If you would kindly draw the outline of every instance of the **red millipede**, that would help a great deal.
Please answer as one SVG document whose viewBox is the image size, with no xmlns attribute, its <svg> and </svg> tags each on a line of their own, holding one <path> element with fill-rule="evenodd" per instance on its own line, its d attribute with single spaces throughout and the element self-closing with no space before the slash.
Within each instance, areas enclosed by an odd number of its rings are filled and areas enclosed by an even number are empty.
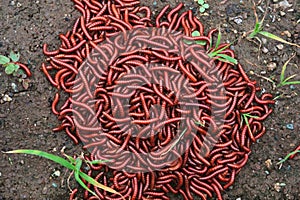
<svg viewBox="0 0 300 200">
<path fill-rule="evenodd" d="M 171 10 L 169 5 L 165 6 L 152 23 L 151 8 L 139 6 L 140 1 L 132 0 L 98 1 L 92 0 L 74 1 L 75 7 L 83 15 L 74 22 L 72 31 L 60 35 L 61 44 L 55 51 L 48 51 L 47 44 L 43 44 L 43 53 L 49 58 L 42 65 L 42 70 L 51 84 L 59 90 L 55 95 L 51 108 L 62 124 L 54 131 L 64 130 L 75 143 L 84 142 L 84 148 L 91 150 L 88 160 L 103 159 L 110 156 L 114 161 L 117 168 L 103 165 L 90 166 L 89 174 L 105 185 L 114 189 L 127 198 L 136 199 L 169 199 L 169 193 L 181 195 L 183 199 L 207 199 L 215 196 L 222 200 L 222 191 L 232 185 L 237 174 L 247 162 L 251 144 L 264 134 L 266 130 L 262 123 L 272 112 L 270 105 L 275 104 L 270 94 L 256 95 L 259 90 L 255 81 L 250 80 L 240 64 L 236 65 L 209 58 L 207 52 L 213 51 L 212 44 L 216 42 L 214 35 L 218 29 L 212 29 L 204 36 L 204 26 L 193 14 L 191 10 L 181 13 L 184 6 L 182 2 Z M 100 199 L 122 199 L 116 195 L 93 187 L 89 184 L 89 188 L 97 193 Z M 75 188 L 70 195 L 70 200 L 80 195 L 85 199 L 97 199 L 86 191 L 82 195 Z M 218 46 L 218 49 L 227 48 L 221 52 L 235 58 L 234 52 L 228 48 L 227 42 Z M 241 122 L 241 115 L 247 113 L 257 116 L 248 120 L 249 126 Z M 159 170 L 134 173 L 117 170 L 125 168 L 133 170 L 150 170 L 160 168 Z M 185 40 L 192 41 L 202 40 L 207 43 L 203 46 L 185 43 Z M 170 153 L 162 155 L 158 150 L 169 147 L 174 149 L 167 149 Z M 71 96 L 64 102 L 60 96 L 63 92 Z M 200 37 L 191 37 L 192 31 L 200 31 Z M 177 157 L 172 162 L 162 163 L 166 158 Z M 222 125 L 216 121 L 217 116 L 223 118 Z M 176 137 L 180 139 L 174 148 L 172 146 Z M 29 77 L 29 69 L 21 66 Z M 187 129 L 181 133 L 177 133 L 180 127 Z M 184 155 L 179 155 L 175 150 L 181 151 Z M 153 28 L 147 33 L 147 27 Z M 146 152 L 151 155 L 145 158 Z M 62 107 L 57 109 L 61 102 Z M 123 102 L 127 99 L 129 104 Z M 211 147 L 211 143 L 217 143 Z"/>
</svg>

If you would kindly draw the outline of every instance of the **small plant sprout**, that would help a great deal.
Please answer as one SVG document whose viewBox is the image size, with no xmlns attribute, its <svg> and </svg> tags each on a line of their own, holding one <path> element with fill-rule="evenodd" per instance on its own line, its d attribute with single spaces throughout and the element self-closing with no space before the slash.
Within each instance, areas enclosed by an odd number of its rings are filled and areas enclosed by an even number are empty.
<svg viewBox="0 0 300 200">
<path fill-rule="evenodd" d="M 244 121 L 245 121 L 246 126 L 247 126 L 249 131 L 251 134 L 252 136 L 252 133 L 249 122 L 248 118 L 252 118 L 256 119 L 260 117 L 257 116 L 254 116 L 248 113 L 243 113 L 241 116 L 241 127 Z"/>
<path fill-rule="evenodd" d="M 220 61 L 229 63 L 233 64 L 237 64 L 239 62 L 236 59 L 226 54 L 223 54 L 222 51 L 228 48 L 231 44 L 229 44 L 219 49 L 219 46 L 221 42 L 221 31 L 219 30 L 217 39 L 215 47 L 208 55 L 211 58 L 215 58 Z M 212 46 L 212 41 L 211 44 Z"/>
<path fill-rule="evenodd" d="M 89 164 L 102 164 L 106 162 L 111 162 L 108 160 L 103 160 L 86 161 L 84 158 L 83 153 L 79 156 L 76 159 L 63 153 L 67 160 L 61 157 L 41 151 L 37 150 L 32 150 L 25 149 L 21 150 L 16 150 L 5 152 L 3 153 L 12 154 L 26 154 L 40 156 L 55 162 L 59 164 L 68 169 L 72 170 L 72 174 L 73 173 L 76 180 L 80 185 L 83 188 L 92 194 L 100 199 L 95 192 L 91 191 L 82 180 L 84 180 L 94 186 L 111 193 L 116 194 L 120 196 L 125 200 L 125 198 L 119 193 L 113 189 L 102 184 L 98 182 L 94 179 L 85 173 L 81 171 L 81 169 L 83 162 L 85 162 Z"/>
<path fill-rule="evenodd" d="M 192 33 L 192 37 L 197 37 L 201 36 L 200 32 L 198 31 L 193 31 Z M 206 45 L 206 41 L 200 40 L 196 40 L 196 42 L 195 40 L 196 44 L 202 45 Z"/>
<path fill-rule="evenodd" d="M 4 56 L 5 55 L 0 55 L 0 63 L 4 68 L 5 66 L 5 73 L 9 75 L 17 73 L 20 67 L 17 63 L 19 61 L 20 55 L 19 53 L 15 53 L 12 51 L 11 51 L 8 57 Z"/>
<path fill-rule="evenodd" d="M 255 2 L 253 7 L 255 18 L 256 19 L 255 26 L 253 30 L 247 33 L 249 34 L 247 38 L 250 39 L 257 38 L 255 37 L 259 34 L 264 36 L 265 37 L 281 42 L 286 44 L 295 46 L 300 47 L 298 44 L 292 43 L 285 40 L 273 34 L 266 31 L 263 31 L 263 24 L 266 14 L 264 16 L 262 20 L 260 21 L 259 22 L 255 7 Z"/>
<path fill-rule="evenodd" d="M 292 59 L 294 58 L 296 54 L 295 54 L 285 62 L 282 68 L 281 74 L 280 77 L 280 81 L 278 85 L 276 86 L 279 87 L 287 85 L 293 85 L 300 84 L 300 81 L 289 81 L 292 79 L 296 76 L 298 75 L 296 74 L 292 75 L 286 78 L 285 77 L 285 72 L 288 64 L 291 60 Z"/>
<path fill-rule="evenodd" d="M 197 2 L 200 7 L 199 11 L 201 12 L 199 13 L 204 13 L 206 10 L 207 9 L 209 8 L 209 4 L 208 4 L 203 0 L 198 0 Z"/>
<path fill-rule="evenodd" d="M 289 159 L 293 156 L 298 153 L 300 153 L 300 150 L 297 150 L 293 151 L 287 154 L 284 159 L 281 160 L 277 163 L 275 164 L 279 165 L 283 163 Z"/>
<path fill-rule="evenodd" d="M 184 39 L 183 42 L 189 45 L 195 43 L 199 45 L 206 45 L 206 41 L 202 40 L 197 40 L 196 36 L 197 37 L 201 36 L 200 32 L 198 31 L 193 31 L 191 34 L 191 36 L 195 38 L 196 39 Z"/>
</svg>

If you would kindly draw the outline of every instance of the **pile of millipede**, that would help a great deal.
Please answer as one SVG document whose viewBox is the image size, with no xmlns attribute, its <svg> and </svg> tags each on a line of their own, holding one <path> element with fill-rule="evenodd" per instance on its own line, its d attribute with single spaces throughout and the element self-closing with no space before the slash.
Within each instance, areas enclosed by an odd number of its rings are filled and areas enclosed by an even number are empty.
<svg viewBox="0 0 300 200">
<path fill-rule="evenodd" d="M 76 8 L 83 14 L 76 21 L 72 30 L 60 35 L 61 45 L 57 50 L 50 51 L 45 43 L 43 48 L 44 54 L 48 57 L 46 62 L 42 64 L 42 70 L 53 86 L 58 89 L 52 104 L 52 110 L 62 123 L 55 131 L 65 131 L 75 143 L 82 142 L 92 154 L 84 156 L 88 160 L 108 159 L 114 161 L 107 165 L 102 164 L 90 165 L 88 173 L 99 182 L 117 191 L 127 199 L 170 199 L 171 193 L 181 195 L 181 199 L 207 199 L 215 196 L 222 200 L 221 192 L 232 185 L 236 175 L 247 162 L 251 144 L 263 135 L 266 130 L 262 123 L 272 112 L 270 106 L 274 103 L 270 94 L 257 95 L 258 88 L 255 81 L 250 80 L 240 64 L 234 65 L 223 60 L 207 56 L 208 52 L 215 51 L 213 45 L 217 29 L 210 30 L 205 36 L 203 24 L 190 11 L 182 12 L 183 3 L 172 9 L 167 5 L 155 19 L 153 24 L 151 9 L 140 6 L 140 2 L 135 0 L 73 0 Z M 90 185 L 87 186 L 99 196 L 93 196 L 85 190 L 83 199 L 122 199 L 121 197 Z M 234 51 L 228 48 L 229 44 L 220 44 L 218 49 L 223 49 L 221 53 L 235 58 Z M 198 40 L 205 41 L 206 45 L 189 44 L 188 40 Z M 76 188 L 71 192 L 70 199 L 75 199 L 78 193 Z M 193 31 L 199 31 L 200 37 L 191 37 Z M 249 117 L 246 124 L 243 117 L 246 113 Z M 63 100 L 61 93 L 67 94 L 67 98 Z M 148 158 L 140 156 L 148 154 Z"/>
</svg>

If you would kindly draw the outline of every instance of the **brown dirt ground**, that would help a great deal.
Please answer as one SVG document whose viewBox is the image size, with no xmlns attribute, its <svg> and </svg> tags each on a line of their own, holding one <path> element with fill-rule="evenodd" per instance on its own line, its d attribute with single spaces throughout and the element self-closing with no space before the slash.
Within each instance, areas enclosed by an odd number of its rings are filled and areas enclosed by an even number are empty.
<svg viewBox="0 0 300 200">
<path fill-rule="evenodd" d="M 68 154 L 80 153 L 80 146 L 75 147 L 70 139 L 64 133 L 54 133 L 50 130 L 59 123 L 50 110 L 50 104 L 55 92 L 39 69 L 41 64 L 44 59 L 41 47 L 43 43 L 58 45 L 58 34 L 68 31 L 79 14 L 75 11 L 71 1 L 55 0 L 14 0 L 0 0 L 0 54 L 5 55 L 12 49 L 21 52 L 21 62 L 28 63 L 33 74 L 29 88 L 25 90 L 15 77 L 6 75 L 3 68 L 0 69 L 0 96 L 6 94 L 12 97 L 13 101 L 0 104 L 0 151 L 23 148 L 38 149 L 59 154 L 59 150 L 66 145 Z M 251 155 L 247 164 L 237 176 L 234 185 L 223 194 L 224 199 L 280 199 L 300 199 L 300 168 L 299 155 L 293 160 L 285 162 L 281 169 L 274 164 L 299 144 L 300 110 L 300 99 L 297 95 L 300 91 L 300 86 L 289 87 L 288 86 L 272 90 L 271 84 L 256 76 L 251 76 L 258 81 L 262 88 L 275 95 L 285 94 L 277 101 L 273 114 L 266 120 L 267 133 L 253 146 Z M 68 199 L 69 191 L 66 185 L 68 174 L 63 168 L 44 159 L 30 156 L 18 155 L 5 155 L 1 153 L 0 172 L 0 200 L 29 199 L 57 200 Z M 200 17 L 206 29 L 221 26 L 223 41 L 232 41 L 253 28 L 255 20 L 252 9 L 251 1 L 245 0 L 229 0 L 223 4 L 216 0 L 207 0 L 210 6 L 208 10 L 209 15 Z M 268 77 L 274 77 L 278 80 L 282 64 L 295 52 L 299 53 L 299 48 L 283 45 L 283 50 L 277 49 L 278 42 L 267 39 L 263 47 L 268 48 L 268 53 L 263 53 L 255 43 L 245 40 L 240 41 L 234 46 L 237 56 L 248 74 L 250 70 Z M 265 22 L 265 30 L 280 36 L 289 41 L 299 43 L 300 26 L 299 21 L 300 15 L 296 8 L 299 7 L 299 2 L 288 0 L 292 7 L 285 9 L 276 7 L 275 2 L 281 0 L 272 0 L 268 6 L 263 2 L 260 6 L 264 11 L 268 10 Z M 179 0 L 163 1 L 146 0 L 142 3 L 151 7 L 156 15 L 160 8 L 168 3 L 175 7 Z M 289 75 L 299 73 L 299 56 L 295 56 L 286 70 Z M 192 0 L 188 0 L 185 7 L 197 12 L 198 7 Z M 232 18 L 240 15 L 243 19 L 242 24 L 236 24 Z M 273 70 L 268 70 L 267 66 L 269 62 L 275 62 L 278 66 Z M 275 183 L 286 183 L 278 192 L 274 188 Z M 61 176 L 55 178 L 50 175 L 56 170 L 61 171 Z M 268 170 L 265 163 L 270 158 L 273 164 Z M 291 130 L 286 128 L 286 124 L 293 124 L 295 129 Z M 281 35 L 283 31 L 289 31 L 290 37 L 286 35 Z M 258 10 L 259 18 L 263 16 L 262 11 Z M 18 88 L 12 88 L 12 83 L 16 84 Z M 300 80 L 300 75 L 295 78 Z"/>
</svg>

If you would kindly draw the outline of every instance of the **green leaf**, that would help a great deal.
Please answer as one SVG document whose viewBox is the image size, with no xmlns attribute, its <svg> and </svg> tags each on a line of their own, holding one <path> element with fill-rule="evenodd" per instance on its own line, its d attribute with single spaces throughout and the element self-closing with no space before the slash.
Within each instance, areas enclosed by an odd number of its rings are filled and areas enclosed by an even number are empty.
<svg viewBox="0 0 300 200">
<path fill-rule="evenodd" d="M 26 154 L 40 156 L 55 162 L 71 170 L 75 170 L 75 166 L 71 164 L 71 163 L 64 159 L 58 156 L 41 151 L 37 150 L 21 149 L 19 150 L 15 150 L 6 152 L 4 153 L 11 154 Z"/>
<path fill-rule="evenodd" d="M 199 13 L 204 13 L 205 12 L 205 8 L 204 7 L 200 7 L 199 11 L 201 12 Z"/>
<path fill-rule="evenodd" d="M 19 66 L 15 64 L 11 63 L 10 63 L 6 66 L 5 71 L 5 73 L 9 75 L 14 73 L 15 72 L 19 69 Z"/>
<path fill-rule="evenodd" d="M 204 46 L 205 44 L 206 46 L 206 41 L 204 40 L 196 40 L 196 44 Z"/>
<path fill-rule="evenodd" d="M 193 42 L 193 41 L 185 39 L 184 38 L 183 42 L 189 45 L 194 43 Z"/>
<path fill-rule="evenodd" d="M 198 4 L 201 5 L 203 5 L 204 4 L 204 0 L 198 0 Z"/>
<path fill-rule="evenodd" d="M 259 31 L 258 33 L 264 36 L 278 41 L 283 43 L 295 46 L 300 47 L 299 45 L 292 43 L 289 42 L 271 33 L 264 31 Z"/>
<path fill-rule="evenodd" d="M 197 37 L 201 36 L 200 32 L 198 31 L 193 31 L 192 33 L 192 37 Z M 203 45 L 201 46 L 206 45 L 206 41 L 202 40 L 196 40 L 196 44 Z"/>
<path fill-rule="evenodd" d="M 220 57 L 226 60 L 227 62 L 235 64 L 238 64 L 238 61 L 234 58 L 232 58 L 232 57 L 225 54 L 217 54 L 216 56 Z"/>
<path fill-rule="evenodd" d="M 193 31 L 192 33 L 192 37 L 196 37 L 201 36 L 199 31 Z"/>
<path fill-rule="evenodd" d="M 20 55 L 19 51 L 18 53 L 13 53 L 15 52 L 11 51 L 9 56 L 13 62 L 15 62 L 19 61 Z"/>
<path fill-rule="evenodd" d="M 206 9 L 210 8 L 209 7 L 209 4 L 205 3 L 204 5 L 203 3 L 203 7 Z"/>
<path fill-rule="evenodd" d="M 10 58 L 6 57 L 7 56 L 0 55 L 0 64 L 2 65 L 6 64 L 10 62 Z"/>
</svg>

